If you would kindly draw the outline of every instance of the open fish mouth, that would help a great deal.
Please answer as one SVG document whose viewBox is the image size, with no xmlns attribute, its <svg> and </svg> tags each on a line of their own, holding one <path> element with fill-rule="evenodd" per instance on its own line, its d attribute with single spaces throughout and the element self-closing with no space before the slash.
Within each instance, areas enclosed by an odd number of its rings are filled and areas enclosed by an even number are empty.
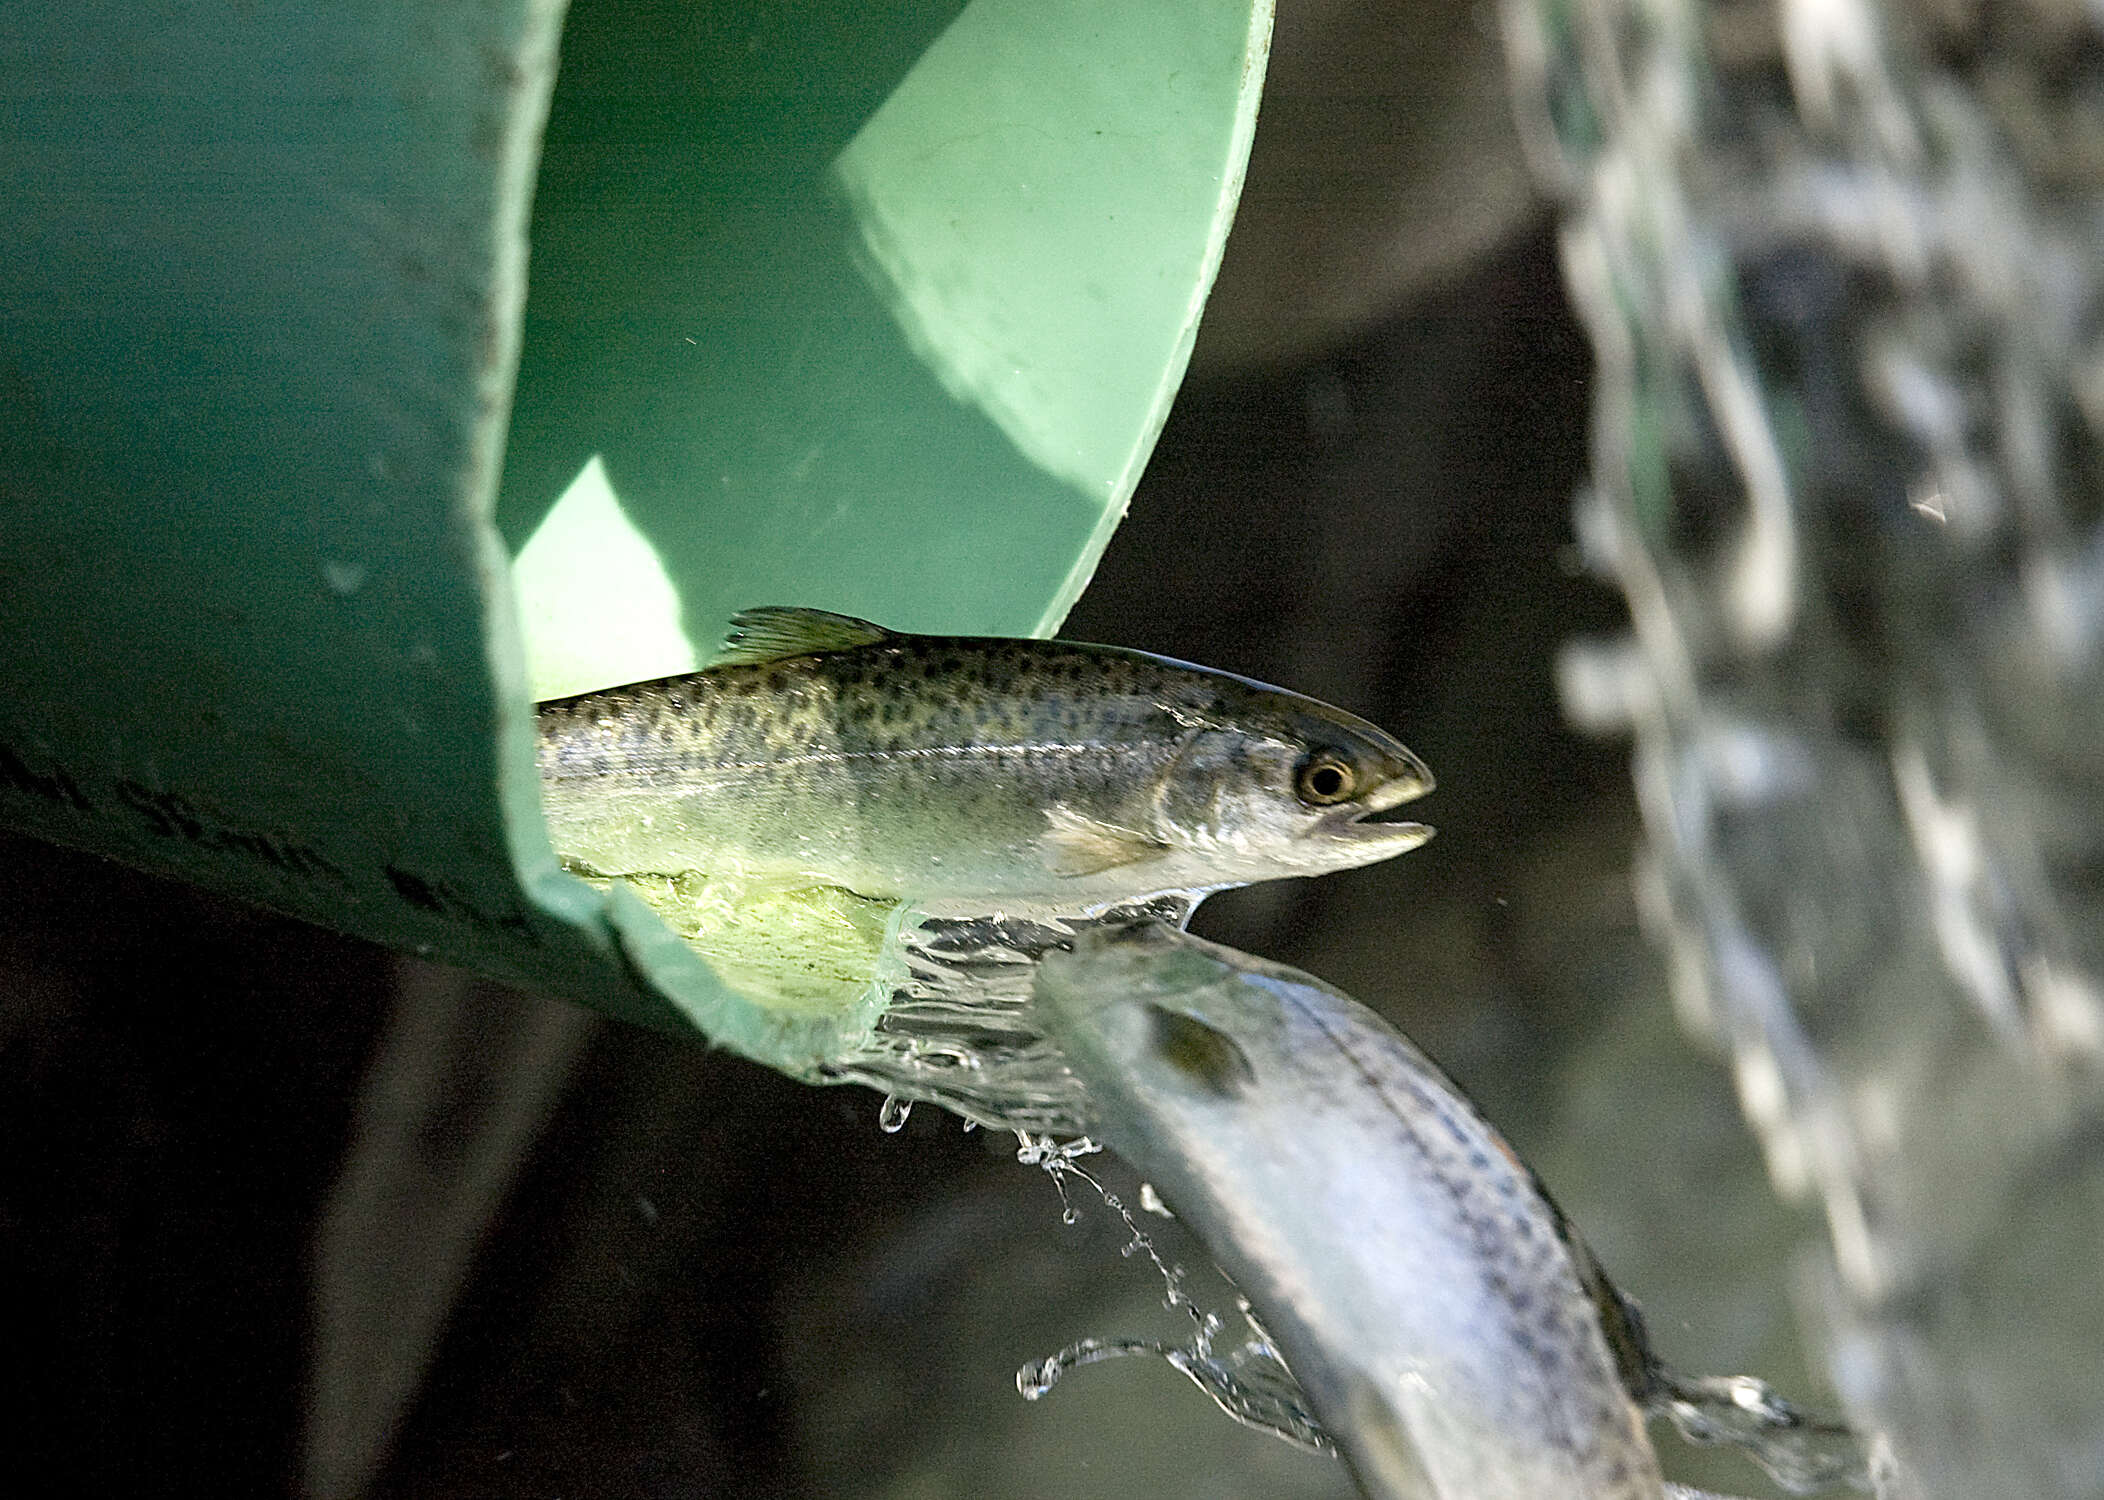
<svg viewBox="0 0 2104 1500">
<path fill-rule="evenodd" d="M 1401 815 L 1401 802 L 1371 808 L 1363 806 L 1342 809 L 1318 826 L 1322 836 L 1339 841 L 1381 845 L 1399 853 L 1415 848 L 1432 838 L 1434 829 Z"/>
<path fill-rule="evenodd" d="M 1403 849 L 1413 848 L 1430 838 L 1434 830 L 1409 818 L 1402 809 L 1433 789 L 1433 774 L 1414 758 L 1408 769 L 1377 786 L 1356 802 L 1339 807 L 1323 824 L 1323 831 L 1331 836 L 1401 845 Z"/>
<path fill-rule="evenodd" d="M 1329 832 L 1335 838 L 1391 847 L 1395 853 L 1406 852 L 1423 844 L 1433 836 L 1435 830 L 1429 825 L 1380 813 L 1361 813 L 1330 826 Z"/>
<path fill-rule="evenodd" d="M 1411 820 L 1405 815 L 1403 804 L 1398 803 L 1394 806 L 1382 809 L 1357 811 L 1347 820 L 1350 825 L 1364 827 L 1395 827 L 1408 825 Z"/>
</svg>

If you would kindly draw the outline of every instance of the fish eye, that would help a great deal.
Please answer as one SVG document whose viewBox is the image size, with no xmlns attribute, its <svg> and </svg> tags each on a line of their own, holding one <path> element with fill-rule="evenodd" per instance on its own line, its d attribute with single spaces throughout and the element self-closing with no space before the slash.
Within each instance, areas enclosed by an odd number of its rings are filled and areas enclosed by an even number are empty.
<svg viewBox="0 0 2104 1500">
<path fill-rule="evenodd" d="M 1352 795 L 1357 785 L 1357 776 L 1352 764 L 1333 754 L 1320 752 L 1307 757 L 1296 770 L 1295 785 L 1297 795 L 1304 803 L 1315 806 L 1327 806 L 1343 801 Z"/>
</svg>

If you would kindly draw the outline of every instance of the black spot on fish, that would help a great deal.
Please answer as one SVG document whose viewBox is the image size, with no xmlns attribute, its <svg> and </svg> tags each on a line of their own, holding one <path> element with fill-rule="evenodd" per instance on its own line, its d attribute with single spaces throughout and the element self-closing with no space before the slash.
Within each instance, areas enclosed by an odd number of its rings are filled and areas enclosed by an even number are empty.
<svg viewBox="0 0 2104 1500">
<path fill-rule="evenodd" d="M 1151 1043 L 1155 1054 L 1180 1074 L 1218 1097 L 1233 1099 L 1255 1084 L 1255 1071 L 1245 1052 L 1233 1038 L 1195 1018 L 1150 1003 Z"/>
</svg>

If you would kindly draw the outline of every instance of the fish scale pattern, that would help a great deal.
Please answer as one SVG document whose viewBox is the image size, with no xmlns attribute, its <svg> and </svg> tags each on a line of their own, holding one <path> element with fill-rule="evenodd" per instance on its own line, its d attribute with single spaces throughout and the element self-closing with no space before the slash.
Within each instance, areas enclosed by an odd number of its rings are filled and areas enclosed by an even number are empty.
<svg viewBox="0 0 2104 1500">
<path fill-rule="evenodd" d="M 2094 1378 L 2104 1311 L 2094 1252 L 2104 1233 L 2104 760 L 2104 11 L 2067 0 L 1743 0 L 1503 0 L 1517 110 L 1540 178 L 1561 202 L 1563 269 L 1597 359 L 1591 480 L 1578 505 L 1582 550 L 1627 598 L 1633 630 L 1625 641 L 1575 643 L 1560 666 L 1567 707 L 1582 724 L 1631 731 L 1648 841 L 1638 886 L 1689 1027 L 1725 1050 L 1778 1189 L 1821 1210 L 1827 1234 L 1801 1276 L 1805 1311 L 1856 1419 L 1887 1434 L 1929 1497 L 2104 1497 L 2104 1390 Z"/>
<path fill-rule="evenodd" d="M 1503 1397 L 1514 1429 L 1557 1434 L 1577 1493 L 1603 1500 L 1645 1500 L 1658 1494 L 1659 1470 L 1639 1413 L 1602 1330 L 1602 1316 L 1619 1316 L 1619 1307 L 1600 1305 L 1609 1292 L 1586 1285 L 1583 1270 L 1592 1260 L 1534 1175 L 1458 1089 L 1410 1041 L 1346 998 L 1310 984 L 1275 988 L 1286 1010 L 1289 1041 L 1279 1050 L 1295 1060 L 1302 1088 L 1319 1090 L 1329 1078 L 1360 1077 L 1369 1096 L 1386 1102 L 1385 1124 L 1403 1151 L 1423 1161 L 1425 1177 L 1446 1191 L 1454 1220 L 1508 1329 L 1502 1337 L 1529 1359 L 1513 1366 Z"/>
<path fill-rule="evenodd" d="M 1183 732 L 1164 702 L 1222 719 L 1250 705 L 1195 693 L 1146 659 L 1103 650 L 1069 650 L 1057 643 L 988 641 L 967 652 L 944 638 L 905 637 L 879 648 L 729 667 L 543 705 L 540 710 L 544 776 L 557 780 L 622 772 L 665 773 L 805 753 L 891 754 L 943 745 L 1048 751 L 1068 743 L 1156 745 Z"/>
</svg>

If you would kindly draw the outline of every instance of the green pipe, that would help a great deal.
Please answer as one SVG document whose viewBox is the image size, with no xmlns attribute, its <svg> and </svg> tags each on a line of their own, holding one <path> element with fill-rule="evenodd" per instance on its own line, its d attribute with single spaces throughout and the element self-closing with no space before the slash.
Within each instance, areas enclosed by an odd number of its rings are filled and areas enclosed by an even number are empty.
<svg viewBox="0 0 2104 1500">
<path fill-rule="evenodd" d="M 1009 0 L 861 5 L 794 19 L 740 4 L 664 7 L 502 0 L 464 8 L 363 0 L 322 8 L 209 0 L 174 21 L 146 8 L 57 3 L 0 14 L 0 823 L 384 942 L 721 1042 L 799 1071 L 867 1016 L 776 1017 L 744 1003 L 628 892 L 601 893 L 559 872 L 541 824 L 531 748 L 533 699 L 692 668 L 733 610 L 757 603 L 811 603 L 922 630 L 1048 634 L 1081 588 L 1128 498 L 1181 374 L 1241 182 L 1269 31 L 1267 0 Z"/>
</svg>

